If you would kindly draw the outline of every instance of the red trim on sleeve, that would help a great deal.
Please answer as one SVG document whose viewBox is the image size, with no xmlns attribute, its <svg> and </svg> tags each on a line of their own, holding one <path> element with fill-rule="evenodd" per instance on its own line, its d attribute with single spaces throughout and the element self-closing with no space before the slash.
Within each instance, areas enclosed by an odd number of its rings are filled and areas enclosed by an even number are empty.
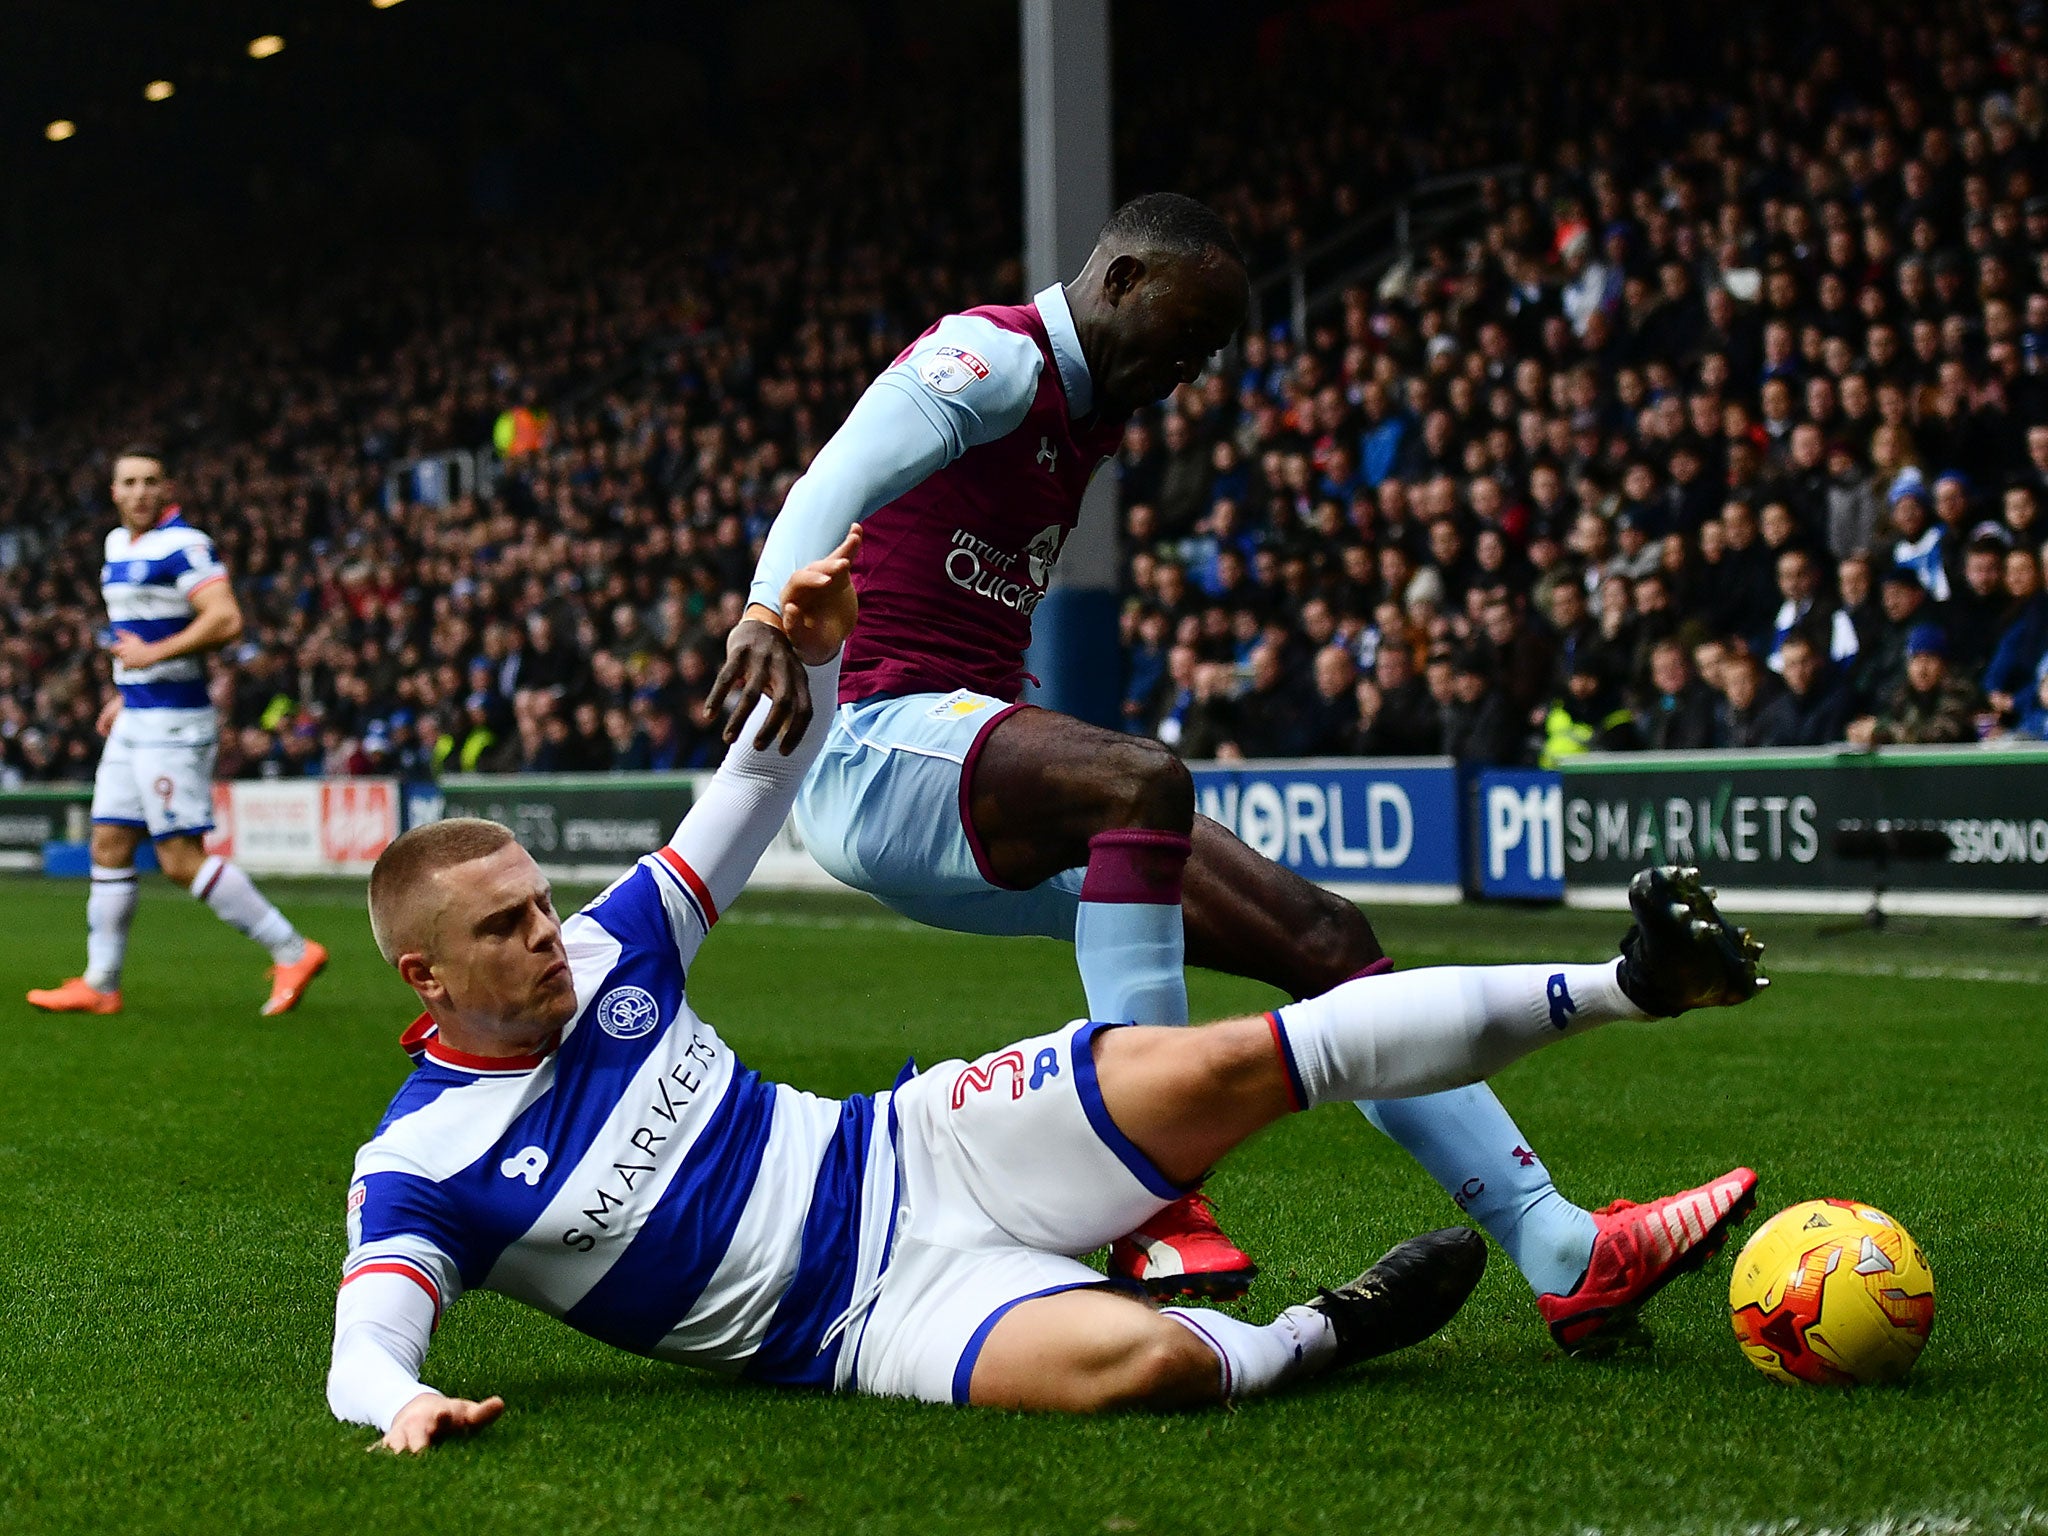
<svg viewBox="0 0 2048 1536">
<path fill-rule="evenodd" d="M 376 1273 L 400 1274 L 412 1280 L 424 1290 L 433 1303 L 437 1320 L 442 1308 L 441 1296 L 432 1278 L 413 1264 L 397 1259 L 372 1260 L 360 1266 L 347 1275 L 341 1282 L 342 1288 L 365 1275 Z"/>
<path fill-rule="evenodd" d="M 719 914 L 705 883 L 697 873 L 672 846 L 665 845 L 657 851 L 657 855 L 682 881 L 703 909 L 708 924 L 716 924 Z"/>
<path fill-rule="evenodd" d="M 225 571 L 217 571 L 194 584 L 185 595 L 189 598 L 192 594 L 210 587 L 213 583 L 229 580 Z"/>
</svg>

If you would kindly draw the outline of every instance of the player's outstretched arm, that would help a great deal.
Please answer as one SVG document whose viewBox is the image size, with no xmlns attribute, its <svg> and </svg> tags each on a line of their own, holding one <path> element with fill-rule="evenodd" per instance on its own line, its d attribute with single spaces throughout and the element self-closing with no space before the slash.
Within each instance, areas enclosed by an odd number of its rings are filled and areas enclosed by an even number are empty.
<svg viewBox="0 0 2048 1536">
<path fill-rule="evenodd" d="M 418 1454 L 449 1438 L 479 1430 L 493 1421 L 505 1410 L 504 1399 L 495 1395 L 481 1401 L 451 1399 L 430 1390 L 409 1401 L 400 1411 L 385 1434 L 366 1449 Z"/>
<path fill-rule="evenodd" d="M 772 614 L 791 574 L 839 545 L 852 525 L 908 492 L 974 446 L 1000 438 L 1019 425 L 1034 398 L 1041 364 L 1034 342 L 973 316 L 950 316 L 872 383 L 790 492 L 764 545 L 749 593 L 750 615 L 757 606 Z M 790 649 L 771 624 L 743 621 L 729 637 L 727 660 L 712 688 L 710 707 L 715 711 L 729 700 L 724 737 L 731 744 L 762 695 L 798 701 L 778 719 L 787 751 L 800 739 L 813 707 Z"/>
<path fill-rule="evenodd" d="M 756 702 L 747 740 L 733 748 L 668 844 L 706 887 L 715 914 L 739 894 L 760 858 L 785 821 L 806 773 L 822 746 L 825 730 L 808 722 L 801 738 L 776 753 L 766 721 L 780 701 L 765 697 Z M 862 533 L 856 524 L 831 554 L 794 572 L 782 589 L 780 613 L 760 610 L 806 669 L 811 691 L 829 698 L 837 692 L 839 651 L 858 616 L 851 571 Z"/>
</svg>

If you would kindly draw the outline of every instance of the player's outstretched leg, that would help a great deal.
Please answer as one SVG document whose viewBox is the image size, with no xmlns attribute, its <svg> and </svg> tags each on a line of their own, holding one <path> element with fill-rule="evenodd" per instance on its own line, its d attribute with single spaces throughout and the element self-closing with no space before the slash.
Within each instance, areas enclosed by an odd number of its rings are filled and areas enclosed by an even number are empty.
<svg viewBox="0 0 2048 1536">
<path fill-rule="evenodd" d="M 299 934 L 289 920 L 262 895 L 248 875 L 235 864 L 216 855 L 206 855 L 196 837 L 160 840 L 158 853 L 166 872 L 225 922 L 269 951 L 273 961 L 269 973 L 272 990 L 259 1012 L 268 1017 L 294 1008 L 329 959 L 326 947 Z"/>
<path fill-rule="evenodd" d="M 1417 1160 L 1463 1211 L 1498 1241 L 1527 1281 L 1546 1320 L 1560 1299 L 1607 1291 L 1588 1277 L 1612 1267 L 1611 1208 L 1596 1215 L 1560 1193 L 1546 1164 L 1488 1084 L 1478 1083 L 1436 1094 L 1358 1104 L 1368 1119 Z M 1391 967 L 1369 922 L 1356 906 L 1255 853 L 1218 824 L 1198 817 L 1186 882 L 1186 919 L 1191 962 L 1261 979 L 1298 997 L 1314 996 L 1341 982 Z"/>
<path fill-rule="evenodd" d="M 1173 1307 L 1157 1312 L 1127 1297 L 1093 1290 L 1070 1291 L 1021 1303 L 991 1329 L 973 1368 L 968 1400 L 982 1406 L 1092 1413 L 1123 1408 L 1175 1409 L 1252 1397 L 1420 1343 L 1447 1325 L 1473 1291 L 1485 1268 L 1485 1241 L 1467 1228 L 1451 1228 L 1406 1239 L 1352 1282 L 1287 1309 L 1266 1325 L 1255 1325 L 1210 1309 Z"/>
<path fill-rule="evenodd" d="M 976 743 L 967 803 L 991 871 L 1004 884 L 1029 888 L 1085 864 L 1073 940 L 1091 1019 L 1110 1022 L 1187 1023 L 1182 895 L 1194 806 L 1193 782 L 1184 764 L 1159 744 L 1102 729 L 1054 712 L 1034 709 L 1014 712 L 991 727 Z M 1255 1262 L 1224 1234 L 1206 1197 L 1198 1193 L 1175 1202 L 1112 1247 L 1110 1272 L 1161 1299 L 1178 1295 L 1226 1300 L 1243 1294 L 1256 1272 Z"/>
<path fill-rule="evenodd" d="M 1538 1307 L 1558 1344 L 1572 1354 L 1595 1355 L 1640 1332 L 1638 1310 L 1671 1280 L 1699 1269 L 1723 1248 L 1730 1233 L 1755 1207 L 1756 1173 L 1741 1166 L 1705 1185 L 1643 1204 L 1620 1199 L 1594 1214 L 1599 1230 L 1587 1268 L 1575 1285 L 1538 1297 Z M 1651 1011 L 1672 1016 L 1696 1007 L 1743 1001 L 1768 982 L 1754 973 L 1764 946 L 1723 918 L 1695 868 L 1664 868 L 1641 871 L 1628 892 L 1634 921 L 1622 944 L 1621 984 Z"/>
</svg>

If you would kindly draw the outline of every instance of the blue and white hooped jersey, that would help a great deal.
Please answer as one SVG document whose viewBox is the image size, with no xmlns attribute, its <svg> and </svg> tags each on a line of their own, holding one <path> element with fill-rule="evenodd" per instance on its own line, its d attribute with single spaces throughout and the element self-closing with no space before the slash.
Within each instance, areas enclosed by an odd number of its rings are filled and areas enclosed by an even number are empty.
<svg viewBox="0 0 2048 1536">
<path fill-rule="evenodd" d="M 207 536 L 183 521 L 179 508 L 171 507 L 154 526 L 135 536 L 119 526 L 106 536 L 100 586 L 111 630 L 131 632 L 146 641 L 156 641 L 186 628 L 195 616 L 192 593 L 228 577 Z M 137 670 L 115 664 L 113 678 L 122 696 L 124 715 L 148 710 L 154 723 L 166 726 L 197 723 L 202 713 L 209 728 L 212 716 L 203 657 L 193 653 Z"/>
<path fill-rule="evenodd" d="M 342 1283 L 376 1272 L 406 1275 L 434 1299 L 437 1317 L 465 1289 L 507 1294 L 619 1348 L 772 1382 L 841 1388 L 849 1383 L 865 1305 L 886 1262 L 897 1192 L 888 1094 L 831 1101 L 762 1080 L 688 1006 L 684 972 L 717 916 L 708 889 L 673 847 L 649 856 L 562 926 L 578 1007 L 554 1052 L 528 1059 L 470 1057 L 444 1046 L 423 1017 L 405 1037 L 419 1061 L 356 1162 L 348 1200 L 349 1253 Z"/>
</svg>

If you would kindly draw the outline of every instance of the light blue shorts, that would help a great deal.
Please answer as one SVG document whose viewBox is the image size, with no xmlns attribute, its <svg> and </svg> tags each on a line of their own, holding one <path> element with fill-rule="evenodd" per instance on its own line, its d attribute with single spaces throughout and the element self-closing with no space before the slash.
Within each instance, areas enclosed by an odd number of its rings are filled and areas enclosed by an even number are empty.
<svg viewBox="0 0 2048 1536">
<path fill-rule="evenodd" d="M 1003 887 L 990 877 L 984 852 L 971 828 L 965 796 L 979 748 L 991 726 L 1020 706 L 966 690 L 951 692 L 879 697 L 839 706 L 819 759 L 801 789 L 795 804 L 796 826 L 813 857 L 832 875 L 915 921 L 939 928 L 991 935 L 1039 935 L 1073 941 L 1083 867 L 1066 870 L 1033 889 Z"/>
</svg>

